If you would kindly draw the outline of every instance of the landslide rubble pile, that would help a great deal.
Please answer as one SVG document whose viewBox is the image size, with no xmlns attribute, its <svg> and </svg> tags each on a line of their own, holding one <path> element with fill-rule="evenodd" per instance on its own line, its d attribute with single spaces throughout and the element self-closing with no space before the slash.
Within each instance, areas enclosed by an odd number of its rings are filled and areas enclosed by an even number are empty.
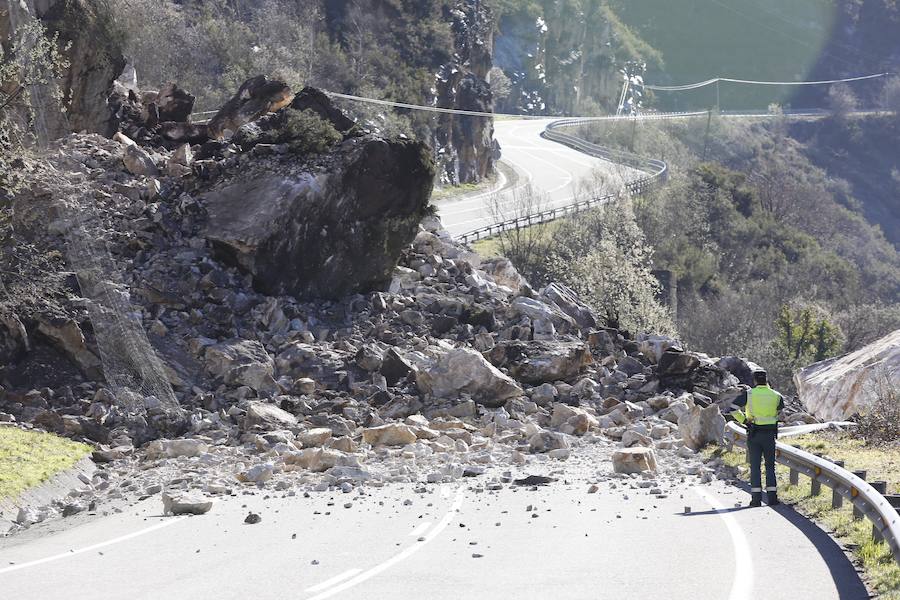
<svg viewBox="0 0 900 600">
<path fill-rule="evenodd" d="M 394 483 L 435 484 L 472 478 L 481 489 L 499 489 L 530 469 L 553 470 L 568 459 L 591 462 L 591 481 L 621 478 L 664 495 L 663 482 L 713 476 L 695 457 L 698 448 L 721 437 L 724 421 L 720 411 L 750 380 L 750 365 L 734 356 L 718 359 L 684 350 L 676 339 L 606 329 L 570 289 L 556 283 L 535 291 L 505 259 L 484 260 L 453 241 L 426 208 L 434 172 L 426 147 L 406 139 L 382 139 L 361 131 L 315 89 L 294 96 L 276 83 L 250 80 L 244 87 L 269 90 L 256 96 L 243 90 L 213 121 L 229 134 L 199 143 L 169 143 L 137 109 L 125 136 L 71 135 L 55 145 L 44 160 L 26 164 L 29 186 L 17 197 L 3 263 L 20 275 L 9 279 L 0 328 L 3 361 L 0 420 L 39 427 L 93 443 L 95 462 L 109 463 L 64 502 L 21 517 L 21 526 L 59 512 L 74 514 L 101 500 L 131 499 L 165 492 L 166 510 L 208 511 L 208 498 L 253 489 L 285 491 L 343 490 Z M 110 389 L 88 308 L 95 299 L 82 297 L 84 275 L 70 268 L 81 230 L 102 241 L 117 271 L 97 274 L 131 304 L 129 319 L 139 323 L 163 364 L 179 406 L 172 407 L 137 390 Z M 329 127 L 331 142 L 313 153 L 292 123 L 303 106 Z M 148 114 L 190 114 L 156 107 Z"/>
</svg>

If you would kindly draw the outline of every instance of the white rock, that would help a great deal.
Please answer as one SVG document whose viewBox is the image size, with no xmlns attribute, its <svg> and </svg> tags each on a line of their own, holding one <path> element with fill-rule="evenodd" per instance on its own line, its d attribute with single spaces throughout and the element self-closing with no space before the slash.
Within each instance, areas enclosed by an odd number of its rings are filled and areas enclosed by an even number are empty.
<svg viewBox="0 0 900 600">
<path fill-rule="evenodd" d="M 205 498 L 201 496 L 187 493 L 163 492 L 161 496 L 163 502 L 164 514 L 180 515 L 187 514 L 201 515 L 209 512 L 213 504 L 213 500 Z"/>
<path fill-rule="evenodd" d="M 381 426 L 363 429 L 363 441 L 373 446 L 389 445 L 387 446 L 400 446 L 415 443 L 418 438 L 412 428 L 403 424 L 392 423 Z"/>
<path fill-rule="evenodd" d="M 640 473 L 650 471 L 656 471 L 657 467 L 655 452 L 650 448 L 638 447 L 640 448 L 626 448 L 615 451 L 612 457 L 613 469 L 615 473 Z"/>
<path fill-rule="evenodd" d="M 262 483 L 272 478 L 274 474 L 274 466 L 270 463 L 262 463 L 254 466 L 242 473 L 238 474 L 237 478 L 242 482 L 257 483 Z"/>
<path fill-rule="evenodd" d="M 700 449 L 709 443 L 720 443 L 724 437 L 725 420 L 716 404 L 705 408 L 694 406 L 678 419 L 678 430 L 686 446 L 695 451 Z"/>
<path fill-rule="evenodd" d="M 162 458 L 193 457 L 208 452 L 209 448 L 207 444 L 201 440 L 191 439 L 176 439 L 174 440 L 155 440 L 149 443 L 146 448 L 148 457 L 152 459 Z"/>
<path fill-rule="evenodd" d="M 521 387 L 514 381 L 491 364 L 478 352 L 470 348 L 463 347 L 450 350 L 440 356 L 436 360 L 423 362 L 416 372 L 416 382 L 420 390 L 437 398 L 456 399 L 462 394 L 468 394 L 474 401 L 489 407 L 498 407 L 503 405 L 507 399 L 524 395 Z"/>
<path fill-rule="evenodd" d="M 332 438 L 332 431 L 327 428 L 314 428 L 298 434 L 297 439 L 301 444 L 305 448 L 322 446 L 324 444 Z"/>
</svg>

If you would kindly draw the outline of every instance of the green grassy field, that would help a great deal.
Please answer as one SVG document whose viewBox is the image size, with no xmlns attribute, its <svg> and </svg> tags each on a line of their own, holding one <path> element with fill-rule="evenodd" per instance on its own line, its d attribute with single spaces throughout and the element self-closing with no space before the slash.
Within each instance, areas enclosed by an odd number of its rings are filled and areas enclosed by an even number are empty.
<svg viewBox="0 0 900 600">
<path fill-rule="evenodd" d="M 27 489 L 45 481 L 55 474 L 69 468 L 89 454 L 91 450 L 89 446 L 50 434 L 24 430 L 3 425 L 0 429 L 0 499 L 14 498 Z"/>
<path fill-rule="evenodd" d="M 847 501 L 841 509 L 832 509 L 830 489 L 823 487 L 820 495 L 813 497 L 809 479 L 802 475 L 798 486 L 790 486 L 788 469 L 779 465 L 777 469 L 780 499 L 816 522 L 839 542 L 851 551 L 858 564 L 862 567 L 865 578 L 873 590 L 878 591 L 880 600 L 900 600 L 900 567 L 892 556 L 886 544 L 874 542 L 871 537 L 872 525 L 867 519 L 857 521 L 853 519 L 852 508 Z M 849 435 L 828 432 L 790 438 L 782 441 L 810 452 L 820 453 L 833 460 L 844 460 L 848 470 L 867 470 L 867 480 L 887 480 L 889 492 L 900 492 L 900 444 L 889 447 L 868 447 Z M 747 479 L 749 472 L 743 451 L 738 450 L 730 452 L 723 448 L 711 447 L 705 451 L 708 458 L 718 458 L 725 464 L 736 469 L 742 479 Z"/>
</svg>

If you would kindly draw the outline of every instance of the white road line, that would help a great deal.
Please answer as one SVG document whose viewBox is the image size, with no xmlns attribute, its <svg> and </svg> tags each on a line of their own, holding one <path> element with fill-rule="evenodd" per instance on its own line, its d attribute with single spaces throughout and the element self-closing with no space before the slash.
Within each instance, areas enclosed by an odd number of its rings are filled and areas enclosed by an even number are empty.
<svg viewBox="0 0 900 600">
<path fill-rule="evenodd" d="M 722 504 L 705 490 L 698 488 L 694 488 L 695 492 L 703 498 L 717 513 L 723 520 L 729 532 L 734 550 L 735 566 L 735 573 L 731 590 L 729 596 L 729 600 L 750 600 L 753 590 L 754 577 L 751 551 L 746 537 L 743 531 L 732 514 L 725 512 L 720 512 L 726 510 Z"/>
<path fill-rule="evenodd" d="M 426 531 L 431 524 L 430 522 L 424 522 L 419 525 L 413 530 L 409 534 L 409 536 L 419 536 Z"/>
<path fill-rule="evenodd" d="M 411 545 L 406 550 L 354 577 L 328 590 L 307 599 L 308 600 L 323 600 L 357 585 L 381 573 L 416 553 L 445 529 L 454 518 L 462 504 L 464 497 L 464 489 L 460 489 L 457 493 L 456 498 L 448 512 L 438 524 L 427 534 L 422 542 Z"/>
<path fill-rule="evenodd" d="M 69 557 L 105 547 L 124 541 L 138 537 L 175 524 L 183 520 L 183 517 L 170 519 L 152 526 L 103 542 L 48 557 L 6 567 L 0 569 L 0 575 L 22 569 L 50 562 Z"/>
<path fill-rule="evenodd" d="M 362 572 L 363 569 L 355 568 L 346 571 L 338 575 L 309 588 L 304 591 L 308 592 L 318 592 L 337 584 Z"/>
</svg>

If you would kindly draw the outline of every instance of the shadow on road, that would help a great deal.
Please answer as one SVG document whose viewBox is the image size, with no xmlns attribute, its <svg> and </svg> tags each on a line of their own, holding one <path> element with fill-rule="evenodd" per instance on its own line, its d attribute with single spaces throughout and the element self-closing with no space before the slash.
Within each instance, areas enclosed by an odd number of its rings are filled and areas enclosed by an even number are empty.
<svg viewBox="0 0 900 600">
<path fill-rule="evenodd" d="M 738 507 L 735 507 L 718 510 L 712 509 L 705 511 L 701 511 L 686 513 L 675 513 L 679 516 L 683 516 L 687 517 L 696 516 L 724 514 L 742 511 L 750 508 L 747 506 L 742 506 Z"/>
<path fill-rule="evenodd" d="M 768 510 L 773 511 L 786 520 L 803 534 L 812 543 L 823 559 L 830 572 L 837 591 L 841 600 L 866 600 L 871 597 L 850 559 L 836 541 L 811 520 L 793 509 L 790 505 L 780 504 L 774 507 L 764 506 L 752 510 Z M 733 484 L 749 495 L 750 491 L 750 486 L 744 482 Z M 708 513 L 719 513 L 743 510 L 748 507 L 742 507 L 719 511 L 705 511 Z"/>
</svg>

